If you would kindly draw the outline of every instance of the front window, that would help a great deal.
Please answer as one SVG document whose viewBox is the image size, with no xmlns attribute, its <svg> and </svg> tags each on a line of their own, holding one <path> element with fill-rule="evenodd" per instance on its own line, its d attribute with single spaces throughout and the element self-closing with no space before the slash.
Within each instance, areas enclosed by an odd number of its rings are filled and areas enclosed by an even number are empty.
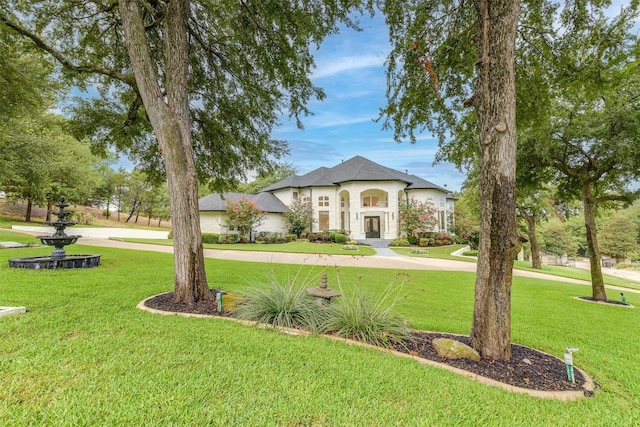
<svg viewBox="0 0 640 427">
<path fill-rule="evenodd" d="M 318 223 L 320 231 L 321 230 L 328 230 L 329 228 L 329 211 L 319 211 L 319 219 Z"/>
<path fill-rule="evenodd" d="M 318 199 L 318 206 L 323 206 L 328 207 L 329 205 L 329 197 L 327 196 L 320 196 Z"/>
<path fill-rule="evenodd" d="M 363 206 L 366 207 L 370 207 L 379 206 L 379 198 L 376 196 L 364 196 L 363 199 Z"/>
</svg>

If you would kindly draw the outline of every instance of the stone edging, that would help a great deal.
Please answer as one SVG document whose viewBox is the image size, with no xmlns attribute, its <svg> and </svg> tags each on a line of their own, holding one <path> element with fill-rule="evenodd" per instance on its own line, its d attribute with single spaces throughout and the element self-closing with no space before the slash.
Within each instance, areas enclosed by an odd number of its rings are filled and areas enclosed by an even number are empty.
<svg viewBox="0 0 640 427">
<path fill-rule="evenodd" d="M 553 399 L 563 401 L 574 401 L 579 399 L 585 397 L 585 392 L 592 393 L 595 389 L 595 385 L 591 377 L 584 371 L 574 366 L 574 369 L 580 372 L 585 380 L 582 391 L 543 391 L 523 388 L 504 383 L 464 370 L 441 363 L 393 350 L 384 348 L 361 342 L 344 338 L 328 335 L 323 335 L 323 337 L 353 345 L 356 345 L 384 352 L 390 353 L 398 357 L 409 358 L 414 360 L 421 364 L 442 368 L 487 385 L 498 387 L 510 392 L 526 394 L 532 397 L 547 399 Z M 137 304 L 137 308 L 151 313 L 165 315 L 175 315 L 184 317 L 211 318 L 235 321 L 244 325 L 261 327 L 267 329 L 276 329 L 281 332 L 293 335 L 310 336 L 309 332 L 288 328 L 277 328 L 273 326 L 229 317 L 216 316 L 191 313 L 184 313 L 170 312 L 154 309 L 146 306 L 144 302 L 159 295 L 154 295 L 143 300 Z"/>
<path fill-rule="evenodd" d="M 628 308 L 632 309 L 636 307 L 631 304 L 625 304 L 627 305 L 606 302 L 600 301 L 595 301 L 583 298 L 584 297 L 575 296 L 571 298 L 584 302 L 593 303 L 599 304 L 616 307 L 623 308 Z"/>
</svg>

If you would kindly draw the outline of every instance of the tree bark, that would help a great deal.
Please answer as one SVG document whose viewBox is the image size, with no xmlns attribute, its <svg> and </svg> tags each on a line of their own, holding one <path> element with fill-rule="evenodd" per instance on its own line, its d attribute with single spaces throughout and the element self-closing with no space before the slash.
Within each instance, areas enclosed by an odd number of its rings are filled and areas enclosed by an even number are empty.
<svg viewBox="0 0 640 427">
<path fill-rule="evenodd" d="M 536 221 L 535 216 L 527 213 L 526 209 L 519 208 L 520 216 L 526 221 L 527 225 L 527 233 L 529 240 L 531 252 L 531 256 L 532 266 L 533 269 L 542 269 L 541 264 L 541 259 L 538 241 L 536 231 Z"/>
<path fill-rule="evenodd" d="M 590 267 L 592 282 L 592 297 L 597 301 L 607 301 L 606 291 L 605 290 L 601 264 L 601 256 L 598 243 L 596 224 L 595 220 L 596 214 L 596 204 L 591 193 L 591 183 L 587 180 L 583 180 L 581 186 L 586 232 L 588 251 L 589 249 Z"/>
<path fill-rule="evenodd" d="M 519 0 L 476 0 L 478 16 L 478 46 L 477 75 L 474 105 L 477 111 L 480 140 L 480 168 L 479 181 L 481 207 L 480 241 L 478 255 L 473 323 L 471 333 L 471 345 L 485 358 L 496 360 L 509 360 L 511 356 L 511 289 L 513 264 L 517 249 L 515 198 L 515 161 L 516 157 L 515 90 L 514 61 L 516 31 L 520 8 Z"/>
<path fill-rule="evenodd" d="M 51 221 L 51 212 L 53 208 L 53 205 L 51 200 L 47 200 L 46 216 L 45 219 L 46 222 Z"/>
<path fill-rule="evenodd" d="M 146 39 L 138 3 L 134 0 L 119 0 L 121 14 L 127 47 L 142 100 L 154 131 L 165 166 L 170 196 L 174 235 L 175 301 L 188 303 L 213 298 L 206 282 L 197 197 L 197 177 L 191 139 L 190 113 L 188 102 L 188 54 L 189 50 L 187 36 L 188 0 L 173 0 L 167 3 L 166 16 L 164 25 L 166 94 L 162 90 Z"/>
<path fill-rule="evenodd" d="M 31 222 L 32 208 L 32 202 L 30 198 L 27 198 L 27 205 L 25 217 L 25 222 Z"/>
</svg>

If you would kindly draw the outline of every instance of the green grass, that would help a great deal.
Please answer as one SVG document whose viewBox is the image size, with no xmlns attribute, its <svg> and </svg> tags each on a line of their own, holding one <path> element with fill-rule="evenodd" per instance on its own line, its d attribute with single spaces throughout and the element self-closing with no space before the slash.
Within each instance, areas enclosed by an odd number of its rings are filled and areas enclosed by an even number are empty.
<svg viewBox="0 0 640 427">
<path fill-rule="evenodd" d="M 134 308 L 142 298 L 173 289 L 172 255 L 168 254 L 73 245 L 68 248 L 69 253 L 102 253 L 102 266 L 91 270 L 31 271 L 8 268 L 7 258 L 50 253 L 50 248 L 0 249 L 0 306 L 26 305 L 28 313 L 0 318 L 0 425 L 22 426 L 135 425 L 250 425 L 254 426 L 337 425 L 377 426 L 382 425 L 584 425 L 623 426 L 640 424 L 640 376 L 637 366 L 640 342 L 636 337 L 640 326 L 640 310 L 601 305 L 575 300 L 572 296 L 589 294 L 586 286 L 515 277 L 512 292 L 512 340 L 560 356 L 568 345 L 581 349 L 573 355 L 576 365 L 593 375 L 600 386 L 593 397 L 570 403 L 538 399 L 487 386 L 455 374 L 392 355 L 315 336 L 293 336 L 223 320 L 154 315 Z M 337 273 L 345 294 L 360 286 L 379 294 L 400 275 L 406 282 L 398 287 L 396 310 L 417 328 L 468 334 L 473 314 L 473 273 L 348 268 L 328 269 L 329 287 L 335 287 Z M 301 269 L 297 266 L 205 260 L 210 285 L 241 294 L 272 271 L 284 279 Z M 640 307 L 640 295 L 628 293 L 629 302 Z"/>
<path fill-rule="evenodd" d="M 249 243 L 245 244 L 203 244 L 204 249 L 228 250 L 247 251 L 274 252 L 295 253 L 321 254 L 344 255 L 362 255 L 369 256 L 375 254 L 375 250 L 367 246 L 358 246 L 358 251 L 346 251 L 342 249 L 343 244 L 327 243 L 313 243 L 303 240 L 280 244 Z M 153 244 L 169 246 L 173 246 L 173 240 L 169 239 L 141 239 L 127 238 L 122 240 L 127 242 L 138 243 Z"/>
</svg>

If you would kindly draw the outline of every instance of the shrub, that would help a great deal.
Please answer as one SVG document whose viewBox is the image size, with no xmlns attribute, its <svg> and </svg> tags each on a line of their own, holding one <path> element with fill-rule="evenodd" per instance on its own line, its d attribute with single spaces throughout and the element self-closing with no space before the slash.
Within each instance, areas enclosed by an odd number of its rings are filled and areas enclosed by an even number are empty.
<svg viewBox="0 0 640 427">
<path fill-rule="evenodd" d="M 357 241 L 353 240 L 349 240 L 346 242 L 344 242 L 348 245 L 358 245 Z"/>
<path fill-rule="evenodd" d="M 289 234 L 285 235 L 285 241 L 288 242 L 295 242 L 297 240 L 297 236 L 294 234 Z"/>
<path fill-rule="evenodd" d="M 425 247 L 429 245 L 430 238 L 420 238 L 419 242 L 419 246 L 421 247 Z"/>
<path fill-rule="evenodd" d="M 297 277 L 286 286 L 281 283 L 272 271 L 266 285 L 256 286 L 250 289 L 247 294 L 248 299 L 239 304 L 234 313 L 238 318 L 285 328 L 299 328 L 317 332 L 324 323 L 325 309 L 306 293 L 305 289 L 309 283 L 294 286 Z"/>
<path fill-rule="evenodd" d="M 409 252 L 413 254 L 427 255 L 430 253 L 425 249 L 413 249 Z"/>
<path fill-rule="evenodd" d="M 230 233 L 232 234 L 228 234 L 220 235 L 218 241 L 219 244 L 234 244 L 238 242 L 239 238 L 238 234 Z"/>
<path fill-rule="evenodd" d="M 406 321 L 393 311 L 395 303 L 391 294 L 392 288 L 390 284 L 377 298 L 367 294 L 358 288 L 349 296 L 341 292 L 342 296 L 338 298 L 334 298 L 328 307 L 326 319 L 323 325 L 323 332 L 334 332 L 340 336 L 379 346 L 388 347 L 395 342 L 412 339 L 411 333 Z"/>
<path fill-rule="evenodd" d="M 303 232 L 300 234 L 300 238 L 303 239 L 307 239 L 307 234 L 309 233 L 305 232 Z"/>
<path fill-rule="evenodd" d="M 335 235 L 335 243 L 341 244 L 339 243 L 345 243 L 347 240 L 347 236 L 343 234 L 337 233 Z"/>
<path fill-rule="evenodd" d="M 418 240 L 417 237 L 413 236 L 409 236 L 407 239 L 410 245 L 414 245 L 418 244 Z"/>
<path fill-rule="evenodd" d="M 443 245 L 443 241 L 442 240 L 436 239 L 435 242 L 435 246 L 441 246 Z"/>
<path fill-rule="evenodd" d="M 170 230 L 168 234 L 168 239 L 171 239 L 169 240 L 173 239 L 173 230 Z"/>
<path fill-rule="evenodd" d="M 327 233 L 321 232 L 316 234 L 316 241 L 328 242 L 329 240 L 329 234 Z"/>
<path fill-rule="evenodd" d="M 395 238 L 390 244 L 390 246 L 396 246 L 405 247 L 410 246 L 409 240 L 405 238 Z"/>
<path fill-rule="evenodd" d="M 202 238 L 202 243 L 205 244 L 217 244 L 219 239 L 219 235 L 214 233 L 203 233 L 201 234 Z"/>
<path fill-rule="evenodd" d="M 338 233 L 334 232 L 330 232 L 332 233 L 329 233 L 329 241 L 334 242 L 336 242 L 336 234 Z"/>
<path fill-rule="evenodd" d="M 314 233 L 307 233 L 307 235 L 306 236 L 309 242 L 314 242 L 316 238 L 316 234 Z"/>
<path fill-rule="evenodd" d="M 477 250 L 469 250 L 471 251 L 466 251 L 461 255 L 468 256 L 477 256 L 478 252 Z"/>
<path fill-rule="evenodd" d="M 94 223 L 97 217 L 93 214 L 80 211 L 75 211 L 72 217 L 72 220 L 81 225 L 90 225 Z"/>
<path fill-rule="evenodd" d="M 341 249 L 347 251 L 358 251 L 359 249 L 357 245 L 347 244 L 345 245 L 343 245 Z"/>
</svg>

